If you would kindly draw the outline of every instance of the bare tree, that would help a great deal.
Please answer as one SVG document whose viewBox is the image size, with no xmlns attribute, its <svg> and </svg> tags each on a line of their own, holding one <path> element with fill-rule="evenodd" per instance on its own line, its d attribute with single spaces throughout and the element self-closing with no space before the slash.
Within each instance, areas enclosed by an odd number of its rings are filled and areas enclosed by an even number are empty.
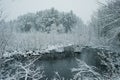
<svg viewBox="0 0 120 80">
<path fill-rule="evenodd" d="M 1 58 L 3 54 L 7 45 L 8 45 L 8 41 L 10 38 L 10 27 L 8 27 L 9 24 L 4 21 L 5 17 L 4 18 L 4 13 L 2 8 L 0 5 L 0 55 Z M 1 5 L 2 5 L 1 1 L 3 0 L 0 0 L 0 4 Z"/>
<path fill-rule="evenodd" d="M 3 42 L 2 41 L 2 35 L 1 32 L 2 34 L 1 30 L 2 32 L 1 25 L 1 20 L 3 12 L 2 13 L 1 7 L 0 5 L 0 58 L 2 55 L 2 48 L 1 50 Z M 0 0 L 0 1 L 1 1 L 2 0 Z M 1 3 L 0 2 L 0 4 L 1 4 Z"/>
</svg>

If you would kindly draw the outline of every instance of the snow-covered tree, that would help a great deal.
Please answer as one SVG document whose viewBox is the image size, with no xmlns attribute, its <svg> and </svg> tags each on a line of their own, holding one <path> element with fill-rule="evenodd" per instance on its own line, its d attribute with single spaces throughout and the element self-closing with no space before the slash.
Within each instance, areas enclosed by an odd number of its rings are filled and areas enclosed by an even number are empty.
<svg viewBox="0 0 120 80">
<path fill-rule="evenodd" d="M 52 31 L 53 27 L 52 24 L 53 26 L 53 24 L 57 26 L 53 28 L 59 28 L 60 25 L 63 25 L 64 29 L 65 30 L 61 32 L 67 33 L 72 31 L 72 27 L 73 29 L 78 23 L 79 25 L 78 20 L 78 18 L 72 11 L 68 13 L 62 13 L 58 11 L 53 8 L 50 9 L 44 10 L 45 11 L 40 11 L 36 13 L 29 13 L 19 17 L 18 18 L 17 20 L 13 21 L 13 24 L 17 24 L 16 25 L 17 30 L 19 30 L 23 32 L 28 32 L 32 29 L 30 28 L 34 29 L 33 28 L 37 31 L 50 33 Z"/>
<path fill-rule="evenodd" d="M 119 33 L 120 25 L 120 13 L 119 15 L 120 11 L 120 1 L 118 0 L 111 0 L 106 3 L 107 4 L 100 3 L 101 5 L 100 9 L 98 9 L 98 12 L 94 14 L 93 18 L 92 16 L 92 21 L 91 26 L 95 27 L 94 28 L 95 34 L 97 38 L 98 36 L 99 41 L 101 38 L 101 41 L 112 42 L 110 41 L 115 39 L 115 37 L 119 37 L 116 35 Z"/>
<path fill-rule="evenodd" d="M 75 15 L 74 15 L 72 11 L 70 13 L 64 14 L 63 15 L 62 20 L 61 18 L 61 22 L 65 28 L 65 32 L 68 33 L 68 32 L 73 30 L 72 29 L 75 25 L 76 27 L 77 19 Z"/>
<path fill-rule="evenodd" d="M 4 20 L 3 19 L 3 11 L 1 5 L 0 7 L 0 58 L 1 58 L 4 52 L 7 45 L 7 43 L 9 39 L 7 38 L 9 33 L 7 33 L 8 31 L 8 29 L 6 29 L 6 24 Z M 2 0 L 0 0 L 0 1 L 1 1 Z M 1 3 L 0 2 L 0 4 L 1 4 Z"/>
</svg>

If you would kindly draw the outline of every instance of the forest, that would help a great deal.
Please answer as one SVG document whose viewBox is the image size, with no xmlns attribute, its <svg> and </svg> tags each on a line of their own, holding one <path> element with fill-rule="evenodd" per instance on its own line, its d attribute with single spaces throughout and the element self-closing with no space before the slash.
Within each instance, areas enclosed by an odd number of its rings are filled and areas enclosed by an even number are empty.
<svg viewBox="0 0 120 80">
<path fill-rule="evenodd" d="M 97 11 L 93 14 L 92 13 L 91 19 L 88 23 L 84 23 L 84 21 L 72 11 L 72 10 L 68 12 L 60 11 L 54 8 L 55 7 L 51 8 L 35 12 L 36 13 L 29 13 L 22 15 L 18 16 L 16 19 L 8 21 L 4 20 L 6 19 L 4 15 L 4 8 L 3 10 L 1 5 L 0 8 L 0 80 L 120 80 L 120 27 L 120 0 L 109 0 L 111 1 L 106 1 L 106 4 L 102 3 L 99 3 L 100 6 Z"/>
</svg>

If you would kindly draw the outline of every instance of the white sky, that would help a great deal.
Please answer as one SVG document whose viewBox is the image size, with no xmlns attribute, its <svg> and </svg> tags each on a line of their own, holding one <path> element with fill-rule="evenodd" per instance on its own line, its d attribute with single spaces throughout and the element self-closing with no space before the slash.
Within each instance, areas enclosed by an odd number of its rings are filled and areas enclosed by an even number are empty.
<svg viewBox="0 0 120 80">
<path fill-rule="evenodd" d="M 58 10 L 61 11 L 69 12 L 70 10 L 74 10 L 73 11 L 77 16 L 81 17 L 81 18 L 85 23 L 89 21 L 90 19 L 90 17 L 93 13 L 94 12 L 96 11 L 98 7 L 97 0 L 4 0 L 4 4 L 3 2 L 6 11 L 8 14 L 7 13 L 8 20 L 13 19 L 14 19 L 18 16 L 29 12 L 34 12 L 46 9 L 51 9 L 49 8 L 53 7 Z"/>
</svg>

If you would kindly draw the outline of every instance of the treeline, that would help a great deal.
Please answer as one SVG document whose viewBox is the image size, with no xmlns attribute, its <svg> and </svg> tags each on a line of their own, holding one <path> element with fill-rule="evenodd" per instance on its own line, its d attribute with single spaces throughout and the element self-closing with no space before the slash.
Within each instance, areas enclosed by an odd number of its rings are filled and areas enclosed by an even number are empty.
<svg viewBox="0 0 120 80">
<path fill-rule="evenodd" d="M 39 50 L 43 48 L 44 46 L 45 48 L 49 45 L 54 45 L 58 44 L 63 45 L 72 44 L 76 44 L 80 43 L 80 39 L 84 39 L 82 43 L 83 45 L 86 40 L 82 34 L 83 33 L 86 26 L 85 25 L 79 17 L 78 17 L 71 11 L 67 13 L 68 12 L 60 12 L 56 10 L 53 8 L 50 9 L 46 9 L 48 10 L 41 11 L 34 13 L 30 13 L 19 16 L 16 20 L 9 21 L 7 22 L 3 19 L 4 20 L 0 20 L 0 52 L 1 50 L 0 56 L 1 56 L 7 51 L 16 51 L 33 50 Z M 79 37 L 82 36 L 81 38 Z M 60 34 L 61 33 L 63 34 Z"/>
<path fill-rule="evenodd" d="M 76 28 L 74 27 L 76 26 L 80 23 L 81 25 L 82 21 L 71 11 L 68 13 L 60 12 L 56 10 L 53 8 L 47 10 L 36 12 L 38 13 L 29 13 L 18 17 L 17 20 L 13 21 L 14 26 L 16 26 L 16 29 L 21 32 L 26 32 L 35 31 L 44 32 L 51 33 L 49 32 L 53 31 L 61 33 L 67 33 L 72 31 L 72 28 Z"/>
</svg>

